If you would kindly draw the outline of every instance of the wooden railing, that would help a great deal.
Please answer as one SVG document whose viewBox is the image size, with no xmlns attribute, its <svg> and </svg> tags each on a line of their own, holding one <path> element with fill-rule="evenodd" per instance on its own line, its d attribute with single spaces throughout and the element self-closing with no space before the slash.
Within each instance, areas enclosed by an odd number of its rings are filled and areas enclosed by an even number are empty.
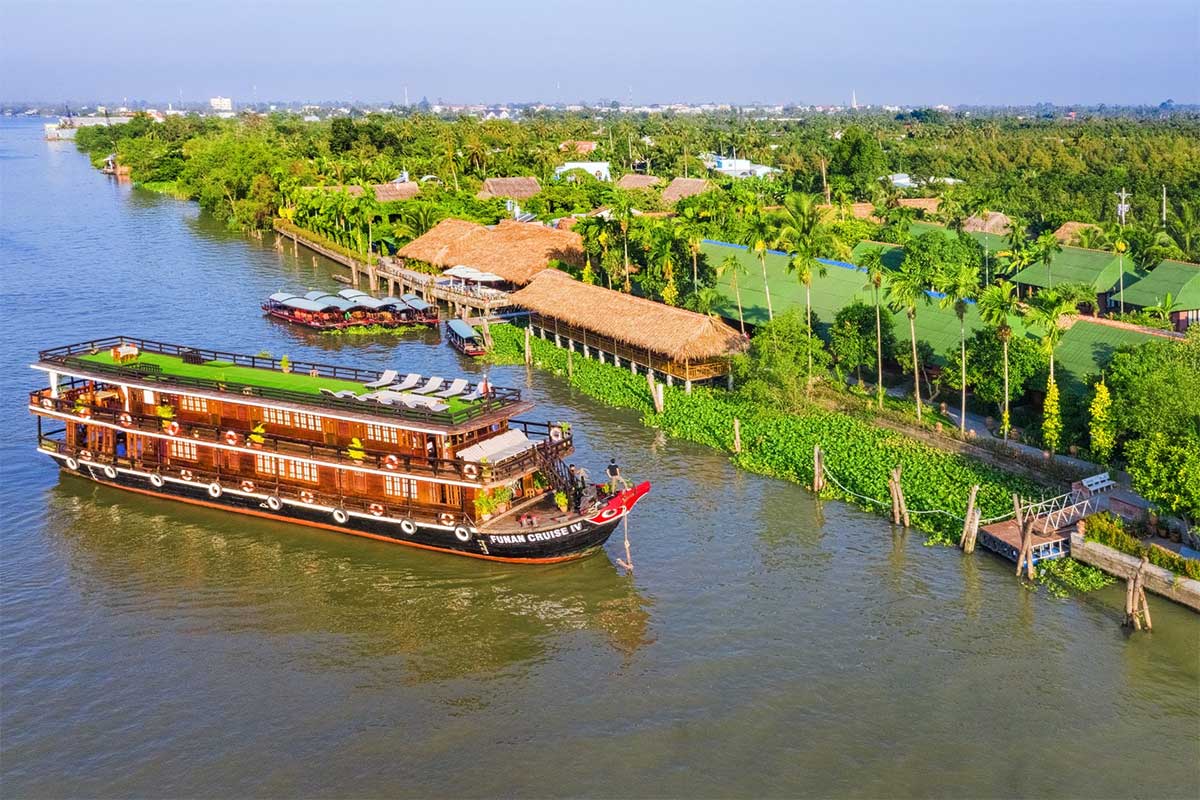
<svg viewBox="0 0 1200 800">
<path fill-rule="evenodd" d="M 450 479 L 481 485 L 514 479 L 526 474 L 539 463 L 539 459 L 558 459 L 572 452 L 571 431 L 549 423 L 515 420 L 510 421 L 510 428 L 545 438 L 526 451 L 499 462 L 474 462 L 363 448 L 361 457 L 350 457 L 348 449 L 275 434 L 261 434 L 262 443 L 247 441 L 244 431 L 233 431 L 235 444 L 231 445 L 227 437 L 231 431 L 209 424 L 174 419 L 179 426 L 178 432 L 167 440 L 231 446 L 256 455 L 278 455 L 304 458 L 332 468 L 354 466 L 444 480 Z M 82 389 L 69 390 L 54 399 L 47 388 L 30 393 L 31 407 L 74 417 L 83 425 L 91 421 L 103 422 L 131 432 L 162 434 L 171 421 L 160 417 L 81 401 Z M 551 430 L 557 427 L 563 433 L 560 441 L 552 441 Z"/>
<path fill-rule="evenodd" d="M 134 344 L 142 351 L 181 357 L 193 355 L 203 362 L 224 361 L 235 365 L 283 372 L 281 359 L 177 345 L 130 337 L 110 337 L 39 352 L 40 361 L 50 364 L 59 364 L 77 371 L 175 387 L 199 389 L 351 412 L 384 418 L 398 418 L 435 424 L 456 425 L 497 412 L 520 401 L 520 390 L 491 386 L 488 395 L 455 410 L 436 411 L 426 408 L 411 408 L 398 405 L 389 406 L 271 387 L 141 370 L 137 364 L 111 364 L 80 359 L 80 355 L 96 353 L 123 344 Z M 290 372 L 350 381 L 363 384 L 379 379 L 379 372 L 301 361 L 290 362 Z"/>
</svg>

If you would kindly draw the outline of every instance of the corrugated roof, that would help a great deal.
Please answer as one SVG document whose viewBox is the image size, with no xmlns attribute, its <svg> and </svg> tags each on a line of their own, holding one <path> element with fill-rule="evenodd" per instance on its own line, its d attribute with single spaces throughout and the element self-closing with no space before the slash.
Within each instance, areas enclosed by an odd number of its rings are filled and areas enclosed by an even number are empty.
<svg viewBox="0 0 1200 800">
<path fill-rule="evenodd" d="M 1131 284 L 1126 284 L 1124 291 L 1124 302 L 1128 305 L 1143 307 L 1156 305 L 1164 301 L 1167 293 L 1171 294 L 1177 311 L 1200 309 L 1200 265 L 1176 261 L 1164 260 L 1153 270 Z"/>
<path fill-rule="evenodd" d="M 1044 288 L 1049 287 L 1051 278 L 1055 285 L 1066 283 L 1085 283 L 1094 287 L 1098 293 L 1108 292 L 1119 283 L 1122 261 L 1116 254 L 1103 251 L 1066 247 L 1052 257 L 1049 273 L 1045 264 L 1036 263 L 1018 272 L 1012 279 L 1014 283 Z M 1123 262 L 1126 275 L 1126 291 L 1135 272 L 1131 258 L 1124 258 Z"/>
</svg>

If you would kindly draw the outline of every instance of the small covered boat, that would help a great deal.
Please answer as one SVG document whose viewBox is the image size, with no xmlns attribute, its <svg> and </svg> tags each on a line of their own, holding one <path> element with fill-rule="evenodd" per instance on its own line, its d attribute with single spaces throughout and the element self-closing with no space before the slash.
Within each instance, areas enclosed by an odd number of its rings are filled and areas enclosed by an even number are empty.
<svg viewBox="0 0 1200 800">
<path fill-rule="evenodd" d="M 447 322 L 447 338 L 453 347 L 468 356 L 474 357 L 483 356 L 487 352 L 482 338 L 472 326 L 460 319 L 452 319 Z"/>
<path fill-rule="evenodd" d="M 311 291 L 302 296 L 286 292 L 274 293 L 262 304 L 262 308 L 268 315 L 286 322 L 320 330 L 335 330 L 344 328 L 373 326 L 394 327 L 418 324 L 435 325 L 438 321 L 438 309 L 414 296 L 416 304 L 399 297 L 376 298 L 357 289 L 343 289 L 335 295 L 320 291 Z"/>
</svg>

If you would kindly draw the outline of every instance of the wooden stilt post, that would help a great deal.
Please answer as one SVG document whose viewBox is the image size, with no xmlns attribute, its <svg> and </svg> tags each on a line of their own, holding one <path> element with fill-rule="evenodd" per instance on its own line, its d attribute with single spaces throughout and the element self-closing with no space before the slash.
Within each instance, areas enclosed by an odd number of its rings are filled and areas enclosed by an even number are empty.
<svg viewBox="0 0 1200 800">
<path fill-rule="evenodd" d="M 902 487 L 902 467 L 898 466 L 894 472 L 894 481 L 896 497 L 896 501 L 899 511 L 899 519 L 903 524 L 905 528 L 911 527 L 910 520 Z"/>
<path fill-rule="evenodd" d="M 733 420 L 733 452 L 736 454 L 740 454 L 742 447 L 741 448 L 740 419 L 736 417 Z"/>
<path fill-rule="evenodd" d="M 1021 534 L 1020 545 L 1017 560 L 1016 575 L 1020 576 L 1023 568 L 1026 573 L 1026 577 L 1032 580 L 1036 575 L 1032 554 L 1033 544 L 1033 532 L 1034 516 L 1024 517 L 1021 527 Z"/>
<path fill-rule="evenodd" d="M 657 384 L 656 401 L 656 410 L 659 414 L 663 413 L 665 406 L 665 384 Z"/>
<path fill-rule="evenodd" d="M 573 358 L 574 350 L 568 350 L 567 355 L 567 374 L 569 378 L 573 376 Z"/>
<path fill-rule="evenodd" d="M 524 356 L 525 364 L 529 367 L 532 363 L 531 338 L 531 331 L 529 327 L 525 327 L 524 346 Z"/>
<path fill-rule="evenodd" d="M 978 529 L 979 516 L 976 512 L 976 501 L 980 485 L 974 485 L 970 492 L 960 545 L 964 553 L 969 553 L 973 552 Z"/>
<path fill-rule="evenodd" d="M 1147 631 L 1152 630 L 1152 623 L 1144 589 L 1144 573 L 1148 563 L 1148 559 L 1144 555 L 1138 567 L 1127 579 L 1126 606 L 1125 625 L 1141 631 L 1144 626 Z"/>
<path fill-rule="evenodd" d="M 894 525 L 900 524 L 901 520 L 901 510 L 899 490 L 899 468 L 892 471 L 888 481 L 889 491 L 892 503 L 892 520 Z"/>
<path fill-rule="evenodd" d="M 814 492 L 819 494 L 824 489 L 825 485 L 823 469 L 823 454 L 820 445 L 814 445 L 813 461 L 814 473 L 812 488 Z"/>
</svg>

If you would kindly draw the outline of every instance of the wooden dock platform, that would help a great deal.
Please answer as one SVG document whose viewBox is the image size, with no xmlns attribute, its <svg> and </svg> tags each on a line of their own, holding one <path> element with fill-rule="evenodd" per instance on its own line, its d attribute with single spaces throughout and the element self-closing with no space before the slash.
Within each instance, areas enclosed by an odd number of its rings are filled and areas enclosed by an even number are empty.
<svg viewBox="0 0 1200 800">
<path fill-rule="evenodd" d="M 1015 563 L 1021 546 L 1021 530 L 1015 520 L 1007 520 L 980 528 L 978 541 L 979 545 Z M 1041 561 L 1056 559 L 1068 555 L 1070 551 L 1070 536 L 1069 531 L 1052 530 L 1046 533 L 1035 530 L 1031 533 L 1033 538 L 1032 551 L 1033 561 L 1035 565 Z"/>
</svg>

